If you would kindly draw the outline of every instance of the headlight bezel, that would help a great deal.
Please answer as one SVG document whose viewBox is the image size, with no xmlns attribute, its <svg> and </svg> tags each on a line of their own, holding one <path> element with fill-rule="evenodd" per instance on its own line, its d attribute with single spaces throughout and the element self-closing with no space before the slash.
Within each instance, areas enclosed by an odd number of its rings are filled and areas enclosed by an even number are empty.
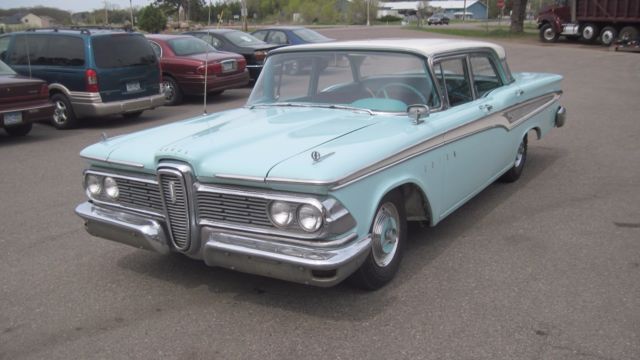
<svg viewBox="0 0 640 360">
<path fill-rule="evenodd" d="M 118 199 L 119 193 L 119 189 L 117 180 L 113 177 L 109 176 L 105 176 L 103 180 L 103 194 L 109 199 L 115 201 Z"/>
<path fill-rule="evenodd" d="M 300 233 L 312 234 L 317 233 L 322 230 L 326 222 L 326 211 L 323 205 L 315 199 L 306 199 L 306 201 L 296 201 L 292 199 L 272 199 L 267 205 L 267 215 L 272 224 L 278 229 L 292 231 Z M 300 210 L 304 208 L 307 209 L 313 209 L 318 215 L 317 225 L 313 228 L 309 228 L 302 225 L 300 219 Z M 278 205 L 287 206 L 290 219 L 286 224 L 275 220 L 273 212 L 273 208 Z"/>
</svg>

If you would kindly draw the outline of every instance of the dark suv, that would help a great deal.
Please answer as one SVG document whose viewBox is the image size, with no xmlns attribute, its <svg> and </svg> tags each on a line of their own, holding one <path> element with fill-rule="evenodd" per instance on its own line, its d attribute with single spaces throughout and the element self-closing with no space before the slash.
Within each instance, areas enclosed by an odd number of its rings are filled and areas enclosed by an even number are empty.
<svg viewBox="0 0 640 360">
<path fill-rule="evenodd" d="M 0 36 L 0 58 L 17 72 L 23 75 L 36 77 L 48 81 L 50 97 L 56 107 L 52 121 L 53 125 L 61 130 L 76 126 L 79 118 L 121 114 L 126 117 L 136 118 L 145 110 L 164 105 L 164 96 L 161 92 L 161 74 L 159 62 L 148 42 L 142 34 L 120 30 L 89 28 L 69 28 L 67 29 L 39 29 L 13 33 Z"/>
</svg>

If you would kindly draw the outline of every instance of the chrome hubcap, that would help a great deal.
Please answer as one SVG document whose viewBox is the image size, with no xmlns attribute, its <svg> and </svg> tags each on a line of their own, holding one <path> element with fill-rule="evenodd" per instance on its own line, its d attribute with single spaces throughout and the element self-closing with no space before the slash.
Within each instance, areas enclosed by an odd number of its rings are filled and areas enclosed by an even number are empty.
<svg viewBox="0 0 640 360">
<path fill-rule="evenodd" d="M 391 203 L 385 203 L 379 209 L 374 220 L 374 224 L 372 230 L 372 250 L 373 258 L 376 264 L 381 267 L 386 267 L 391 263 L 398 249 L 399 233 L 399 214 L 395 206 Z"/>
<path fill-rule="evenodd" d="M 593 36 L 594 32 L 592 28 L 590 27 L 586 27 L 583 31 L 583 37 L 586 39 L 591 39 Z"/>
<path fill-rule="evenodd" d="M 175 90 L 172 83 L 171 82 L 163 81 L 162 84 L 165 97 L 166 100 L 169 101 L 173 98 L 175 94 Z"/>
<path fill-rule="evenodd" d="M 525 149 L 525 144 L 523 140 L 520 145 L 517 153 L 515 163 L 515 167 L 519 167 L 522 163 L 524 157 Z"/>
<path fill-rule="evenodd" d="M 66 105 L 61 101 L 59 100 L 55 102 L 55 107 L 53 117 L 53 119 L 56 123 L 61 124 L 66 122 L 68 118 Z"/>
<path fill-rule="evenodd" d="M 612 42 L 613 38 L 613 34 L 609 31 L 607 31 L 602 34 L 602 41 L 604 44 L 608 44 Z"/>
<path fill-rule="evenodd" d="M 550 40 L 552 40 L 554 38 L 555 34 L 554 30 L 550 28 L 549 28 L 544 31 L 544 35 L 545 39 Z"/>
</svg>

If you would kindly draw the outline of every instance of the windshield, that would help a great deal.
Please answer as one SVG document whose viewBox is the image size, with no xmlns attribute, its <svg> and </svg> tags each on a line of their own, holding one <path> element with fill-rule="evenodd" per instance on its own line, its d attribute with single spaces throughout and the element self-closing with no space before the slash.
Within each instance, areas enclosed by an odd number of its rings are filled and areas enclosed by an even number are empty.
<svg viewBox="0 0 640 360">
<path fill-rule="evenodd" d="M 292 31 L 294 33 L 303 40 L 307 42 L 326 42 L 330 40 L 330 39 L 312 30 L 306 29 L 297 29 Z"/>
<path fill-rule="evenodd" d="M 173 39 L 167 41 L 168 45 L 177 56 L 186 56 L 205 53 L 208 52 L 218 52 L 215 48 L 208 44 L 204 41 L 194 37 L 186 37 Z"/>
<path fill-rule="evenodd" d="M 239 31 L 232 31 L 225 34 L 227 39 L 235 45 L 240 47 L 248 45 L 259 45 L 266 44 L 264 41 L 260 40 L 249 34 Z"/>
<path fill-rule="evenodd" d="M 439 108 L 440 102 L 424 59 L 418 56 L 404 53 L 364 51 L 316 51 L 312 52 L 296 52 L 276 54 L 268 57 L 263 70 L 248 100 L 247 106 L 305 106 L 355 108 L 369 111 L 392 112 L 406 112 L 407 106 L 414 104 L 425 104 L 432 108 Z"/>
<path fill-rule="evenodd" d="M 0 75 L 15 75 L 16 73 L 7 65 L 4 62 L 0 61 Z"/>
</svg>

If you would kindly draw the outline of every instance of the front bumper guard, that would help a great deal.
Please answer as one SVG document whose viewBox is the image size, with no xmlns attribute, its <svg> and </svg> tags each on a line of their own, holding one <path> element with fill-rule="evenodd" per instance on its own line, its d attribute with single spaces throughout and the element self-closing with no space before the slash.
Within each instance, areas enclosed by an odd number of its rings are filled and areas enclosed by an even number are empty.
<svg viewBox="0 0 640 360">
<path fill-rule="evenodd" d="M 200 258 L 209 266 L 218 266 L 242 272 L 265 276 L 300 283 L 324 287 L 336 285 L 358 269 L 368 255 L 371 247 L 371 240 L 370 236 L 357 240 L 353 240 L 337 247 L 330 248 L 296 245 L 275 241 L 271 238 L 255 234 L 240 233 L 204 226 L 200 232 L 202 246 L 192 257 Z M 77 206 L 75 213 L 85 220 L 85 229 L 92 235 L 136 247 L 166 254 L 172 252 L 165 229 L 164 221 L 119 210 L 98 206 L 88 201 Z"/>
</svg>

